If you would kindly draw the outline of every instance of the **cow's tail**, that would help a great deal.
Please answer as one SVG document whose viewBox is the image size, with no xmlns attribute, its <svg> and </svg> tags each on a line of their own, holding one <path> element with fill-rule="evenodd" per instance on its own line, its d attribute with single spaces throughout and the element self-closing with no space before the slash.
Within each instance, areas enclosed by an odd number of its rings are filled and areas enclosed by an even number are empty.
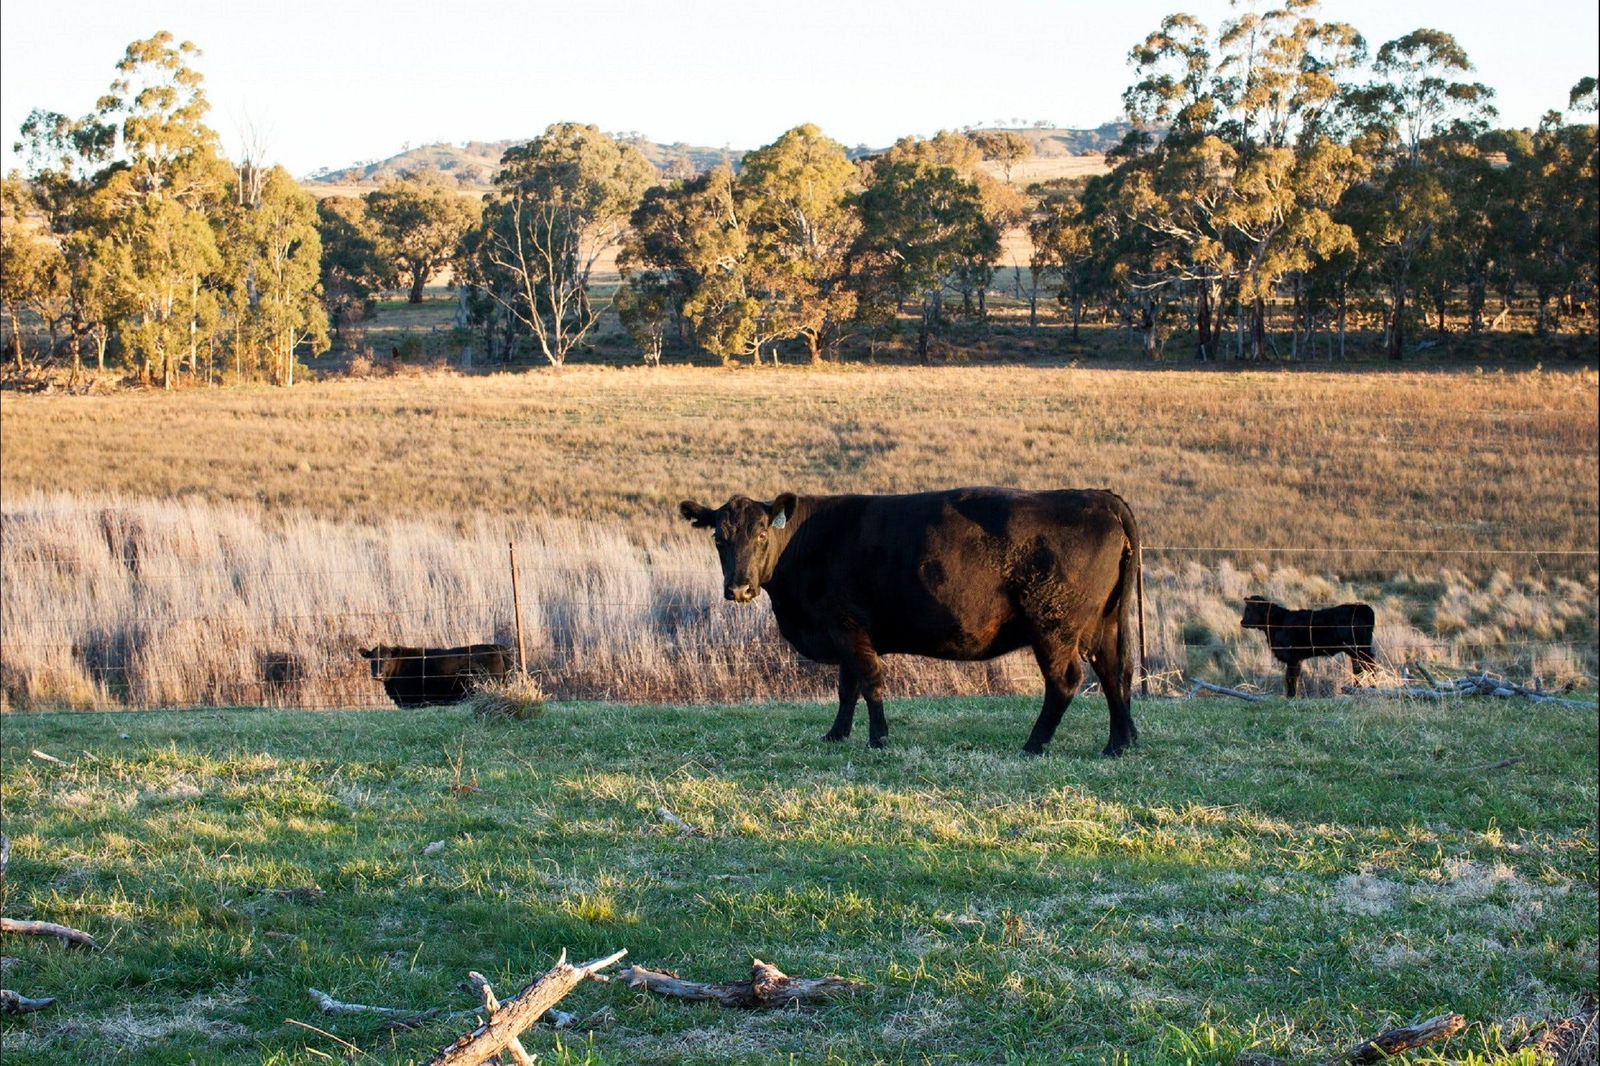
<svg viewBox="0 0 1600 1066">
<path fill-rule="evenodd" d="M 1137 523 L 1130 506 L 1118 495 L 1119 517 L 1128 545 L 1124 555 L 1119 592 L 1119 634 L 1120 652 L 1125 663 L 1134 662 L 1133 631 L 1129 616 L 1130 607 L 1137 611 L 1137 629 L 1138 645 L 1137 672 L 1140 682 L 1141 695 L 1149 697 L 1148 675 L 1145 670 L 1146 646 L 1143 601 L 1142 544 Z"/>
</svg>

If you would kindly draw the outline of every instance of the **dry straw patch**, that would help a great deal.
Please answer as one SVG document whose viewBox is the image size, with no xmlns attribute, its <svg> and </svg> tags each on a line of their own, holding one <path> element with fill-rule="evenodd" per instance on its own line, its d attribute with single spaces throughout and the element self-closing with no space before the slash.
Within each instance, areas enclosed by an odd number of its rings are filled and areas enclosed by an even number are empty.
<svg viewBox="0 0 1600 1066">
<path fill-rule="evenodd" d="M 291 391 L 0 397 L 4 431 L 0 696 L 7 707 L 233 704 L 379 706 L 387 701 L 353 652 L 371 644 L 515 643 L 505 545 L 517 544 L 530 666 L 549 696 L 688 701 L 830 697 L 830 673 L 796 661 L 762 608 L 741 610 L 721 603 L 713 551 L 675 515 L 681 498 L 718 502 L 735 493 L 909 491 L 962 483 L 1113 487 L 1133 503 L 1146 541 L 1146 625 L 1152 673 L 1279 687 L 1282 674 L 1259 639 L 1238 630 L 1238 600 L 1256 592 L 1296 606 L 1363 598 L 1377 607 L 1379 652 L 1388 663 L 1492 665 L 1555 684 L 1594 676 L 1597 437 L 1595 372 L 1499 374 L 1163 371 L 987 367 L 612 371 L 340 381 Z M 895 693 L 1035 691 L 1038 671 L 1026 654 L 975 666 L 902 659 L 890 664 Z M 1308 681 L 1312 694 L 1333 693 L 1347 671 L 1342 660 L 1317 662 Z"/>
</svg>

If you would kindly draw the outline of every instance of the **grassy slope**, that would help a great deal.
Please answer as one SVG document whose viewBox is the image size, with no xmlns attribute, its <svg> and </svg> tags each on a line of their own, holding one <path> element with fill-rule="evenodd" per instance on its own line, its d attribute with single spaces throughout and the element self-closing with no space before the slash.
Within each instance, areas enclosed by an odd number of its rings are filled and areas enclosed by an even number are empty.
<svg viewBox="0 0 1600 1066">
<path fill-rule="evenodd" d="M 107 947 L 93 956 L 35 939 L 8 939 L 7 986 L 63 1000 L 50 1013 L 0 1021 L 8 1063 L 324 1062 L 341 1047 L 284 1019 L 303 1019 L 391 1062 L 423 1058 L 460 1028 L 443 1022 L 392 1035 L 365 1018 L 318 1016 L 305 991 L 315 986 L 343 1000 L 411 1007 L 472 1005 L 458 985 L 477 968 L 506 996 L 565 950 L 582 959 L 625 946 L 639 963 L 713 981 L 741 975 L 753 954 L 798 974 L 841 973 L 867 982 L 863 993 L 824 1008 L 762 1016 L 663 1001 L 616 985 L 582 987 L 565 1006 L 595 1020 L 592 1036 L 530 1035 L 543 1061 L 748 1062 L 875 1062 L 1231 1062 L 1245 1048 L 1304 1057 L 1452 1008 L 1478 1024 L 1436 1056 L 1465 1063 L 1498 1040 L 1486 1024 L 1567 1008 L 1596 982 L 1596 715 L 1485 700 L 1469 707 L 1314 701 L 1292 705 L 1196 701 L 1140 704 L 1144 746 L 1124 760 L 1102 761 L 1103 703 L 1082 699 L 1044 760 L 1014 754 L 1035 710 L 1030 699 L 892 703 L 893 748 L 819 744 L 829 711 L 806 705 L 693 709 L 558 703 L 533 722 L 476 723 L 462 711 L 6 716 L 3 758 L 6 828 L 16 841 L 3 912 L 85 927 Z M 653 815 L 662 805 L 707 833 L 685 838 Z M 1470 769 L 1515 753 L 1527 759 L 1497 771 Z M 28 756 L 35 747 L 69 761 L 56 766 Z"/>
</svg>

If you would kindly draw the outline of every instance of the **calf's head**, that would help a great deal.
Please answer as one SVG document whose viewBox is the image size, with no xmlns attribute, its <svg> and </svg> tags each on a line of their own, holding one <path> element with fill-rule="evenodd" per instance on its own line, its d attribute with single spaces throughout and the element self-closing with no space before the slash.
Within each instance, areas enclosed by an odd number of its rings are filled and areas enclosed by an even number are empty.
<svg viewBox="0 0 1600 1066">
<path fill-rule="evenodd" d="M 1274 605 L 1264 598 L 1256 596 L 1245 597 L 1241 624 L 1241 628 L 1265 629 L 1269 626 L 1271 609 Z"/>
<path fill-rule="evenodd" d="M 392 676 L 398 664 L 398 659 L 393 653 L 396 649 L 381 644 L 369 649 L 358 649 L 360 655 L 368 661 L 372 676 L 376 679 L 382 680 L 387 677 Z"/>
<path fill-rule="evenodd" d="M 748 602 L 757 596 L 763 582 L 769 578 L 776 563 L 789 519 L 793 515 L 797 500 L 793 494 L 784 492 L 769 504 L 736 495 L 721 507 L 713 509 L 689 500 L 680 503 L 680 514 L 696 527 L 712 529 L 723 573 L 725 599 L 737 602 Z"/>
</svg>

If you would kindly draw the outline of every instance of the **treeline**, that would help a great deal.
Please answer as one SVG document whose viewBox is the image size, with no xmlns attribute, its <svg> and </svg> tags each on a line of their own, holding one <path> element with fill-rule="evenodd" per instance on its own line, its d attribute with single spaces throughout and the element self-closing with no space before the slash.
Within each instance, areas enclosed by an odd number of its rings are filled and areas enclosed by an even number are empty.
<svg viewBox="0 0 1600 1066">
<path fill-rule="evenodd" d="M 666 181 L 634 145 L 582 124 L 562 123 L 507 151 L 481 202 L 441 176 L 409 175 L 363 197 L 310 198 L 278 167 L 226 162 L 210 129 L 193 47 L 164 34 L 131 46 L 97 111 L 81 119 L 35 111 L 21 130 L 30 172 L 5 179 L 3 299 L 12 361 L 20 368 L 33 357 L 124 366 L 147 382 L 295 379 L 297 361 L 359 328 L 383 288 L 405 287 L 413 301 L 449 270 L 463 345 L 495 363 L 530 358 L 561 366 L 613 310 L 647 363 L 676 350 L 758 362 L 790 349 L 816 362 L 904 338 L 928 361 L 933 339 L 959 319 L 986 320 L 1004 232 L 1026 226 L 1034 252 L 1025 275 L 1010 283 L 1037 323 L 1040 302 L 1057 302 L 1073 332 L 1091 315 L 1138 329 L 1152 359 L 1180 343 L 1199 358 L 1340 356 L 1357 315 L 1392 358 L 1403 358 L 1419 328 L 1483 330 L 1515 306 L 1527 309 L 1538 330 L 1596 328 L 1597 128 L 1550 111 L 1536 130 L 1495 129 L 1491 89 L 1469 80 L 1470 61 L 1450 34 L 1421 29 L 1371 51 L 1352 26 L 1319 20 L 1313 0 L 1289 0 L 1280 10 L 1244 14 L 1213 31 L 1177 14 L 1132 50 L 1136 79 L 1123 95 L 1134 129 L 1108 156 L 1109 174 L 1018 189 L 979 165 L 994 160 L 1005 175 L 1033 149 L 1024 134 L 1005 131 L 945 132 L 859 159 L 809 124 L 710 172 Z M 1594 113 L 1596 80 L 1575 84 L 1566 108 Z M 614 256 L 621 284 L 595 276 Z"/>
</svg>

